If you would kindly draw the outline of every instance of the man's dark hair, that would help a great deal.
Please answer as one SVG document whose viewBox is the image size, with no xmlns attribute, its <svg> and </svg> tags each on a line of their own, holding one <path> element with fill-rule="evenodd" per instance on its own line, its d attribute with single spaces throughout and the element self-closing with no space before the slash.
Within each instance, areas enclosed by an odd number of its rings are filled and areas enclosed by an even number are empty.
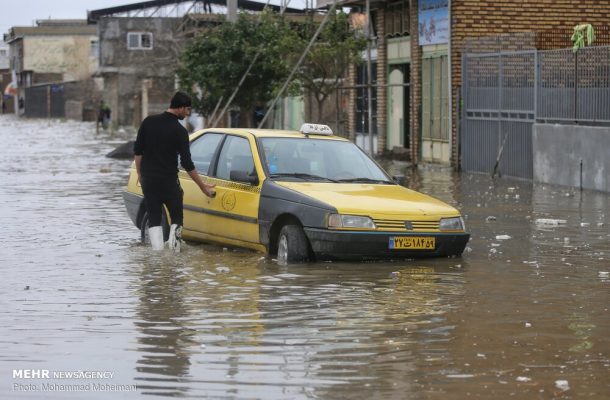
<svg viewBox="0 0 610 400">
<path fill-rule="evenodd" d="M 171 100 L 170 107 L 171 108 L 173 109 L 183 107 L 191 107 L 191 99 L 189 95 L 184 92 L 179 91 L 174 94 L 174 95 Z"/>
</svg>

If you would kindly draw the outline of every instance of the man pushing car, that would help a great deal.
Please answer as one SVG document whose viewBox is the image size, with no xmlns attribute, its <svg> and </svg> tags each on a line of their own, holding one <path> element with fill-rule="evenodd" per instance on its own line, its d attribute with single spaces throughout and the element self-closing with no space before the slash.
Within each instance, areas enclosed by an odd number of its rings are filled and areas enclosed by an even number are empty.
<svg viewBox="0 0 610 400">
<path fill-rule="evenodd" d="M 182 241 L 181 234 L 183 222 L 183 192 L 178 179 L 178 154 L 182 166 L 204 194 L 209 197 L 215 197 L 214 185 L 207 184 L 202 181 L 191 158 L 188 132 L 178 121 L 183 119 L 191 113 L 191 98 L 185 93 L 180 91 L 175 93 L 171 100 L 169 108 L 164 112 L 160 114 L 149 116 L 142 121 L 134 146 L 134 157 L 138 178 L 141 183 L 149 219 L 149 235 L 153 250 L 160 250 L 164 249 L 163 233 L 161 225 L 162 215 L 162 207 L 165 203 L 170 215 L 171 223 L 169 239 L 167 243 L 169 248 L 179 253 Z"/>
</svg>

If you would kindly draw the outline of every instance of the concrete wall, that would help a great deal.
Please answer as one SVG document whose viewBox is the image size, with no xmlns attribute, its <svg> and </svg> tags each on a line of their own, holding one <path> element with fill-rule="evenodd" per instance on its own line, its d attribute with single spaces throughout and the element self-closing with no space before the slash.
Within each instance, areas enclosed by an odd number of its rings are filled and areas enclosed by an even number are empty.
<svg viewBox="0 0 610 400">
<path fill-rule="evenodd" d="M 2 41 L 0 41 L 0 70 L 8 69 L 10 64 L 9 61 L 9 45 Z"/>
<path fill-rule="evenodd" d="M 71 81 L 85 79 L 89 77 L 97 68 L 97 58 L 91 54 L 91 42 L 97 40 L 97 36 L 67 36 L 33 36 L 24 38 L 24 62 L 23 69 L 34 71 L 36 74 L 41 73 L 46 73 L 63 74 L 63 81 Z"/>
<path fill-rule="evenodd" d="M 571 186 L 579 188 L 582 181 L 582 188 L 610 192 L 610 127 L 590 127 L 571 125 L 547 124 L 534 124 L 532 140 L 533 148 L 533 155 L 534 181 Z"/>
<path fill-rule="evenodd" d="M 138 126 L 145 116 L 166 109 L 175 89 L 175 71 L 185 40 L 177 32 L 182 19 L 178 18 L 169 18 L 103 17 L 98 23 L 100 46 L 100 70 L 102 79 L 99 84 L 104 93 L 104 99 L 112 109 L 113 123 L 125 126 Z M 153 49 L 127 49 L 127 36 L 129 32 L 152 33 Z"/>
</svg>

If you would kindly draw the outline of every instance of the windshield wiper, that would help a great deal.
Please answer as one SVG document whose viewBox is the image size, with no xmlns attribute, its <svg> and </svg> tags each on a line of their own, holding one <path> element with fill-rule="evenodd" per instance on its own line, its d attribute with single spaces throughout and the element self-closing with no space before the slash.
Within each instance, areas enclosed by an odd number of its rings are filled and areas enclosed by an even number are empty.
<svg viewBox="0 0 610 400">
<path fill-rule="evenodd" d="M 338 181 L 325 177 L 320 176 L 306 173 L 298 173 L 294 172 L 296 173 L 274 173 L 270 175 L 270 178 L 287 177 L 293 177 L 305 180 L 311 179 L 312 180 L 322 180 L 332 182 L 338 182 Z"/>
<path fill-rule="evenodd" d="M 365 177 L 354 177 L 356 178 L 351 178 L 339 179 L 338 182 L 353 183 L 369 183 L 386 184 L 390 184 L 394 183 L 386 180 L 373 179 Z"/>
</svg>

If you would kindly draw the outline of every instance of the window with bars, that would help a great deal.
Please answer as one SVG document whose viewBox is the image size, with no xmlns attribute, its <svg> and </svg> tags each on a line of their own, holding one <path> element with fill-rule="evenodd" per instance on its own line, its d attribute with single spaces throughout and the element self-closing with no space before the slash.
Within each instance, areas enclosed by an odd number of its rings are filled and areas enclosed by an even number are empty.
<svg viewBox="0 0 610 400">
<path fill-rule="evenodd" d="M 409 26 L 410 22 L 409 17 L 409 2 L 406 0 L 400 0 L 398 1 L 392 2 L 386 7 L 385 20 L 385 35 L 391 37 L 409 35 Z"/>
<path fill-rule="evenodd" d="M 368 103 L 367 78 L 367 74 L 366 63 L 357 67 L 357 84 L 358 86 L 356 94 L 356 133 L 369 133 Z M 372 87 L 371 94 L 372 116 L 372 134 L 377 134 L 377 87 Z M 372 84 L 375 85 L 377 81 L 377 65 L 374 61 L 371 65 Z"/>
<path fill-rule="evenodd" d="M 152 33 L 144 32 L 129 32 L 127 35 L 127 48 L 130 50 L 149 50 L 153 48 L 153 38 Z"/>
</svg>

